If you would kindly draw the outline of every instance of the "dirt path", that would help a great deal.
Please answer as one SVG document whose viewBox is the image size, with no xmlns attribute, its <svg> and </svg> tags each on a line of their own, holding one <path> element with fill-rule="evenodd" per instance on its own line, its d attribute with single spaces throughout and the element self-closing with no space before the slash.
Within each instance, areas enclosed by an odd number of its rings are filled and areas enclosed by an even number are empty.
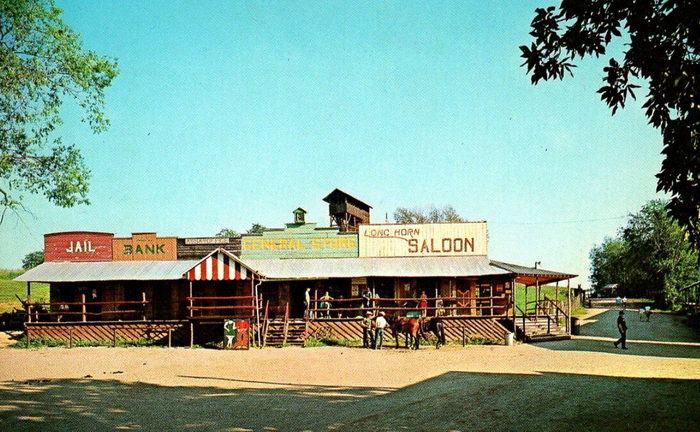
<svg viewBox="0 0 700 432">
<path fill-rule="evenodd" d="M 295 348 L 252 350 L 248 352 L 146 348 L 105 348 L 21 350 L 0 349 L 0 427 L 5 430 L 112 430 L 116 429 L 167 430 L 309 430 L 424 430 L 428 431 L 521 430 L 563 430 L 564 426 L 585 423 L 592 430 L 628 430 L 632 424 L 635 430 L 699 430 L 700 415 L 694 407 L 700 406 L 700 347 L 671 346 L 653 347 L 656 351 L 630 350 L 631 354 L 587 341 L 565 341 L 537 345 L 453 347 L 441 350 L 427 349 L 416 352 L 397 350 L 372 351 L 348 348 Z M 626 403 L 621 416 L 614 411 L 617 401 Z"/>
</svg>

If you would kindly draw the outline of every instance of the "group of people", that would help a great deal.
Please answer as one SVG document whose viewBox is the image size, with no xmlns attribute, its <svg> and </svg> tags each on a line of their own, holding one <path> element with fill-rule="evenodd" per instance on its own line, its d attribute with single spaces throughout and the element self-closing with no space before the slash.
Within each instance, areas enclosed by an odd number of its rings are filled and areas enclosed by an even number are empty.
<svg viewBox="0 0 700 432">
<path fill-rule="evenodd" d="M 374 317 L 371 311 L 367 311 L 361 322 L 361 324 L 363 331 L 363 348 L 382 349 L 384 338 L 384 333 L 388 323 L 385 317 L 385 312 L 380 311 L 376 317 Z"/>
</svg>

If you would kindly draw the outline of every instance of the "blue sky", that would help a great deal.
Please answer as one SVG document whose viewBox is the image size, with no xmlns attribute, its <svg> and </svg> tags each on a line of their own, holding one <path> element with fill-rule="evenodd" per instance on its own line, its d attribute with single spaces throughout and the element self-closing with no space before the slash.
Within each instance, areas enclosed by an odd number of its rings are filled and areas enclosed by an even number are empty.
<svg viewBox="0 0 700 432">
<path fill-rule="evenodd" d="M 276 227 L 291 220 L 291 211 L 300 205 L 309 211 L 307 218 L 327 225 L 327 206 L 320 200 L 336 186 L 374 206 L 373 221 L 380 222 L 398 206 L 453 205 L 464 218 L 489 221 L 491 258 L 567 271 L 584 276 L 575 282 L 587 285 L 589 249 L 624 223 L 624 216 L 656 197 L 654 175 L 660 166 L 661 136 L 645 120 L 638 101 L 613 116 L 597 94 L 607 57 L 580 62 L 573 78 L 532 86 L 521 65 L 518 46 L 529 42 L 528 29 L 536 7 L 551 5 L 554 1 L 499 2 L 183 2 L 59 1 L 66 22 L 82 35 L 85 47 L 118 60 L 120 73 L 107 93 L 107 114 L 113 125 L 106 133 L 94 136 L 80 120 L 72 103 L 65 106 L 64 141 L 80 146 L 92 171 L 90 205 L 60 210 L 37 196 L 26 201 L 33 214 L 0 225 L 0 267 L 19 267 L 24 254 L 42 248 L 44 232 L 82 229 L 107 231 L 122 235 L 142 231 L 181 236 L 213 235 L 223 226 L 245 231 L 254 222 Z"/>
</svg>

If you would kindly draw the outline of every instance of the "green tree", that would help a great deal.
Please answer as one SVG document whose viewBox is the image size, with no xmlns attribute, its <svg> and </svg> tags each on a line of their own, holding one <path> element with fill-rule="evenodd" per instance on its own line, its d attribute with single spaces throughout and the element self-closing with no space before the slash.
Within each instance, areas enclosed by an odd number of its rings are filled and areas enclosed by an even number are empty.
<svg viewBox="0 0 700 432">
<path fill-rule="evenodd" d="M 44 251 L 36 251 L 28 254 L 23 258 L 22 263 L 22 269 L 28 270 L 35 267 L 44 262 Z"/>
<path fill-rule="evenodd" d="M 55 205 L 66 207 L 89 202 L 87 197 L 90 174 L 76 145 L 64 144 L 57 134 L 57 128 L 62 122 L 60 109 L 65 99 L 74 99 L 84 113 L 83 121 L 88 123 L 95 134 L 104 131 L 110 123 L 103 113 L 105 88 L 111 84 L 117 73 L 115 62 L 83 49 L 79 35 L 61 21 L 61 11 L 52 0 L 12 0 L 0 2 L 0 190 L 1 224 L 7 210 L 18 212 L 23 207 L 23 193 L 42 194 Z"/>
<path fill-rule="evenodd" d="M 261 234 L 268 228 L 263 225 L 257 223 L 253 223 L 250 229 L 246 230 L 248 234 Z"/>
<path fill-rule="evenodd" d="M 627 284 L 628 277 L 625 264 L 625 258 L 626 247 L 625 242 L 617 238 L 606 237 L 600 246 L 594 246 L 591 250 L 589 256 L 591 264 L 590 265 L 591 274 L 589 278 L 593 289 L 597 292 L 601 292 L 606 285 L 611 284 L 618 284 L 621 290 L 625 295 L 636 296 Z"/>
<path fill-rule="evenodd" d="M 235 237 L 240 236 L 238 232 L 232 229 L 228 228 L 222 228 L 216 235 L 215 233 L 215 237 Z"/>
<path fill-rule="evenodd" d="M 667 201 L 656 200 L 646 203 L 639 212 L 631 215 L 626 226 L 618 230 L 617 238 L 606 238 L 604 242 L 591 250 L 591 281 L 594 288 L 599 289 L 607 283 L 618 283 L 622 292 L 629 296 L 653 298 L 658 306 L 673 307 L 679 306 L 678 289 L 698 279 L 698 252 L 692 247 L 683 230 L 666 209 Z"/>
<path fill-rule="evenodd" d="M 636 82 L 647 84 L 648 92 L 643 107 L 650 124 L 661 130 L 664 144 L 662 152 L 665 157 L 657 177 L 657 190 L 669 193 L 671 198 L 667 205 L 672 215 L 686 230 L 696 248 L 700 248 L 700 99 L 700 10 L 697 0 L 600 0 L 594 1 L 562 0 L 560 6 L 536 9 L 530 33 L 534 40 L 530 46 L 521 46 L 522 58 L 534 85 L 541 80 L 562 79 L 566 74 L 573 75 L 574 61 L 593 55 L 597 56 L 605 55 L 609 44 L 616 38 L 629 37 L 621 56 L 610 58 L 604 72 L 603 84 L 598 92 L 614 114 L 618 108 L 624 107 L 628 96 L 635 98 Z"/>
<path fill-rule="evenodd" d="M 437 208 L 433 206 L 420 208 L 419 207 L 413 208 L 399 207 L 394 212 L 394 219 L 396 223 L 422 223 L 445 222 L 464 222 L 464 219 L 460 217 L 456 210 L 452 206 L 448 205 L 441 208 Z"/>
</svg>

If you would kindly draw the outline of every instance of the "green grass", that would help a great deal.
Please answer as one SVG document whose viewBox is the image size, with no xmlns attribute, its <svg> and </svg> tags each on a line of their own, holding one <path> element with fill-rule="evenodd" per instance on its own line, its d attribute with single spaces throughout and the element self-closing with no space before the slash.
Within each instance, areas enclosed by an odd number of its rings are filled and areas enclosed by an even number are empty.
<svg viewBox="0 0 700 432">
<path fill-rule="evenodd" d="M 43 338 L 32 338 L 30 342 L 31 348 L 60 347 L 69 347 L 69 342 L 67 341 L 41 337 Z M 153 346 L 157 345 L 157 342 L 149 339 L 129 340 L 122 340 L 117 337 L 117 342 L 116 347 L 136 347 Z M 114 344 L 112 340 L 94 341 L 89 341 L 75 340 L 73 344 L 74 347 L 112 347 Z M 26 336 L 22 336 L 16 343 L 9 346 L 12 348 L 27 348 Z"/>
<path fill-rule="evenodd" d="M 16 295 L 23 299 L 26 299 L 27 291 L 27 286 L 26 282 L 16 281 L 11 280 L 24 272 L 21 270 L 14 270 L 0 269 L 0 313 L 11 312 L 13 308 L 22 309 L 21 303 L 17 300 Z M 49 302 L 49 284 L 39 283 L 31 283 L 32 300 L 40 302 Z"/>
<path fill-rule="evenodd" d="M 555 286 L 544 285 L 540 287 L 542 292 L 541 298 L 545 296 L 548 298 L 552 299 L 556 298 L 563 301 L 567 301 L 567 289 L 564 285 L 559 287 L 559 291 L 558 294 Z M 525 286 L 521 284 L 516 284 L 516 305 L 523 310 L 525 309 Z M 534 301 L 536 297 L 536 288 L 533 286 L 529 286 L 527 296 L 528 301 Z"/>
</svg>

